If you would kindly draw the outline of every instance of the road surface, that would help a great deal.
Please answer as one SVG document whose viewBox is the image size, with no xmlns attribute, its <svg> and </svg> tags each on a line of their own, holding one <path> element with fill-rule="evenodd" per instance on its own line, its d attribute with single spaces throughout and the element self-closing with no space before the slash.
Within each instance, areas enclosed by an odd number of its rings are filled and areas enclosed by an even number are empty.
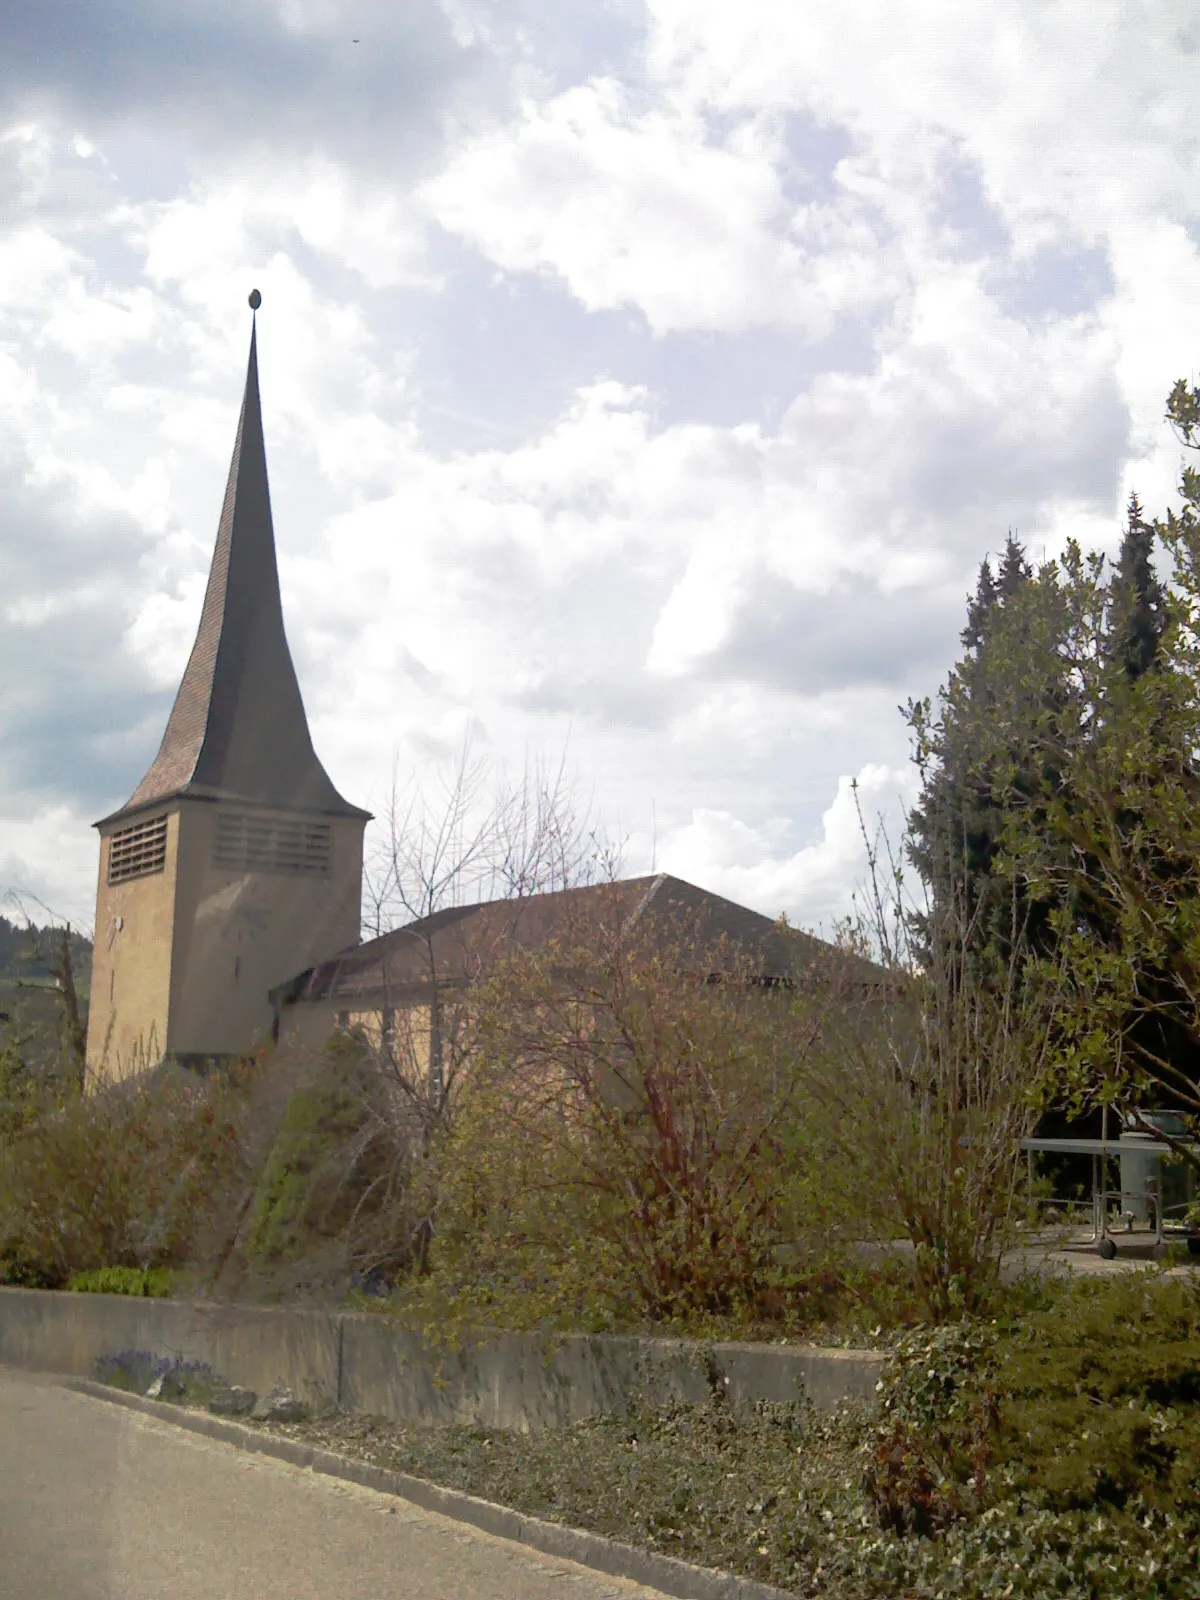
<svg viewBox="0 0 1200 1600">
<path fill-rule="evenodd" d="M 550 1558 L 383 1494 L 236 1449 L 153 1418 L 64 1389 L 49 1379 L 0 1367 L 0 1597 L 4 1600 L 393 1600 L 662 1600 L 654 1591 Z"/>
</svg>

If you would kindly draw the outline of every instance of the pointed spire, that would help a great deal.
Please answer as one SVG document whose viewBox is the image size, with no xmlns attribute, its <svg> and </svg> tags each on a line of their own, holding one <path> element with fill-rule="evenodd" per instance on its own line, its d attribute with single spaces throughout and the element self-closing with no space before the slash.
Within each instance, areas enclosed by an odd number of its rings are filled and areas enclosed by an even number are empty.
<svg viewBox="0 0 1200 1600">
<path fill-rule="evenodd" d="M 244 395 L 199 629 L 158 754 L 128 802 L 116 815 L 179 795 L 250 802 L 285 808 L 365 817 L 338 794 L 314 752 L 283 623 L 261 415 L 254 318 Z M 256 289 L 251 296 L 252 311 L 262 302 Z"/>
</svg>

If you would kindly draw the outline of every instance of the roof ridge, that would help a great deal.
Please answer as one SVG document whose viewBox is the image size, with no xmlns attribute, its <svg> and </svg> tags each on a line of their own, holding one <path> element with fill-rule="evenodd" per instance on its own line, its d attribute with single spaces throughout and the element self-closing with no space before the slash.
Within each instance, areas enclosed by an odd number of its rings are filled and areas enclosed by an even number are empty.
<svg viewBox="0 0 1200 1600">
<path fill-rule="evenodd" d="M 642 896 L 626 920 L 623 932 L 629 932 L 641 918 L 669 875 L 665 873 L 658 873 L 653 879 L 649 887 Z"/>
</svg>

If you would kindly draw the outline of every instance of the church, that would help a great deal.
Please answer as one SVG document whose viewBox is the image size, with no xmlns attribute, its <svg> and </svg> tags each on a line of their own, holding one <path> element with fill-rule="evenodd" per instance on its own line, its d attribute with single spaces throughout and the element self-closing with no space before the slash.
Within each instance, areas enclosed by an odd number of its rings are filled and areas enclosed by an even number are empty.
<svg viewBox="0 0 1200 1600">
<path fill-rule="evenodd" d="M 245 389 L 198 631 L 158 752 L 127 802 L 98 823 L 100 855 L 87 1047 L 88 1077 L 94 1085 L 135 1076 L 168 1058 L 200 1069 L 283 1037 L 319 1047 L 336 1030 L 353 1025 L 382 1036 L 399 1007 L 423 1018 L 426 1054 L 435 1053 L 434 993 L 458 987 L 506 951 L 542 944 L 578 914 L 629 924 L 648 914 L 685 917 L 753 962 L 757 981 L 769 986 L 830 953 L 828 945 L 666 874 L 569 889 L 524 902 L 449 908 L 363 946 L 360 933 L 364 830 L 371 814 L 341 796 L 314 750 L 284 626 L 265 454 L 256 346 L 256 322 L 252 326 Z"/>
<path fill-rule="evenodd" d="M 156 757 L 126 803 L 99 822 L 100 856 L 87 1046 L 89 1077 L 94 1081 L 127 1077 L 169 1056 L 192 1065 L 241 1053 L 271 1034 L 271 987 L 359 941 L 364 829 L 371 815 L 342 797 L 314 751 L 284 626 L 267 473 L 257 364 L 256 325 L 252 326 L 245 390 L 198 632 Z"/>
</svg>

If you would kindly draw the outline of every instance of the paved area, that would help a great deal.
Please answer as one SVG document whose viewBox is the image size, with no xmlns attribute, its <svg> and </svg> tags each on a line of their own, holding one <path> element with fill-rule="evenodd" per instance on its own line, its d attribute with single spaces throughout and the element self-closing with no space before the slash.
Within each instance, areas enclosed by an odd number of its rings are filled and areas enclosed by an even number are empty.
<svg viewBox="0 0 1200 1600">
<path fill-rule="evenodd" d="M 1011 1282 L 1032 1271 L 1056 1275 L 1113 1276 L 1157 1266 L 1152 1249 L 1153 1239 L 1144 1232 L 1130 1236 L 1122 1232 L 1112 1234 L 1118 1251 L 1116 1258 L 1105 1260 L 1098 1255 L 1089 1229 L 1059 1229 L 1030 1232 L 1023 1243 L 1006 1253 L 1002 1261 L 1001 1277 Z M 869 1260 L 889 1255 L 907 1257 L 912 1255 L 914 1246 L 907 1240 L 897 1240 L 887 1244 L 863 1243 L 856 1247 L 861 1256 Z M 1168 1276 L 1200 1276 L 1199 1259 L 1188 1259 L 1164 1269 Z"/>
<path fill-rule="evenodd" d="M 1058 1228 L 1031 1232 L 1023 1245 L 1008 1253 L 1004 1261 L 1004 1275 L 1010 1279 L 1030 1270 L 1048 1271 L 1052 1273 L 1092 1276 L 1111 1276 L 1155 1266 L 1152 1233 L 1140 1230 L 1133 1235 L 1119 1230 L 1112 1235 L 1118 1253 L 1115 1258 L 1106 1261 L 1097 1253 L 1090 1228 Z M 1169 1276 L 1178 1276 L 1200 1273 L 1200 1259 L 1189 1259 L 1165 1269 Z"/>
<path fill-rule="evenodd" d="M 421 1600 L 657 1600 L 657 1592 L 544 1556 L 359 1486 L 342 1483 L 175 1428 L 171 1424 L 68 1391 L 50 1380 L 0 1367 L 0 1595 L 5 1600 Z"/>
</svg>

